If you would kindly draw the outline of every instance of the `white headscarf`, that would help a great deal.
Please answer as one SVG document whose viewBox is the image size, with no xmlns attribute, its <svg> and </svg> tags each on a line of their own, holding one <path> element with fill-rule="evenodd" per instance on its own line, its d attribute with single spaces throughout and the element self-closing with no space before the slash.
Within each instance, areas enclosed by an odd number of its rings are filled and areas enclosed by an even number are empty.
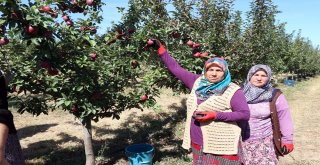
<svg viewBox="0 0 320 165">
<path fill-rule="evenodd" d="M 271 82 L 272 72 L 270 67 L 266 65 L 260 64 L 259 64 L 252 66 L 248 73 L 247 78 L 244 84 L 243 89 L 247 102 L 247 103 L 252 104 L 258 103 L 261 102 L 267 102 L 271 101 L 274 88 L 272 86 Z M 261 70 L 261 69 L 265 71 L 267 73 L 268 79 L 267 83 L 262 87 L 257 87 L 252 84 L 251 84 L 250 80 L 253 75 L 259 70 Z"/>
</svg>

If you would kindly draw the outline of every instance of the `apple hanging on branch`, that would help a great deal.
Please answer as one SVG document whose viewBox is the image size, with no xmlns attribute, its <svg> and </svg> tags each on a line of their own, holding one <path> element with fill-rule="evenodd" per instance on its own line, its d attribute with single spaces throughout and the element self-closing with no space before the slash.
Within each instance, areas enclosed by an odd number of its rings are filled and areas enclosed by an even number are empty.
<svg viewBox="0 0 320 165">
<path fill-rule="evenodd" d="M 78 108 L 77 105 L 72 105 L 71 109 L 69 110 L 73 113 L 74 113 L 78 112 Z"/>
<path fill-rule="evenodd" d="M 40 8 L 40 12 L 44 12 L 49 13 L 51 12 L 51 8 L 48 4 L 47 6 L 43 6 Z"/>
<path fill-rule="evenodd" d="M 138 61 L 136 60 L 132 60 L 131 63 L 132 68 L 134 69 L 138 67 L 139 65 Z"/>
<path fill-rule="evenodd" d="M 5 37 L 1 37 L 0 40 L 0 46 L 5 45 L 9 43 L 9 39 L 8 39 Z"/>
<path fill-rule="evenodd" d="M 148 39 L 147 44 L 148 45 L 150 46 L 154 44 L 154 42 L 150 39 Z"/>
<path fill-rule="evenodd" d="M 97 54 L 94 52 L 93 52 L 89 54 L 89 58 L 90 57 L 92 61 L 95 61 L 97 57 Z"/>
<path fill-rule="evenodd" d="M 26 33 L 32 35 L 36 35 L 38 32 L 38 27 L 37 26 L 29 25 L 28 25 L 25 30 Z"/>
<path fill-rule="evenodd" d="M 208 52 L 204 52 L 200 54 L 200 57 L 206 57 L 210 54 Z"/>
<path fill-rule="evenodd" d="M 147 96 L 149 95 L 145 94 L 140 97 L 140 101 L 143 102 L 147 101 L 149 97 Z"/>
</svg>

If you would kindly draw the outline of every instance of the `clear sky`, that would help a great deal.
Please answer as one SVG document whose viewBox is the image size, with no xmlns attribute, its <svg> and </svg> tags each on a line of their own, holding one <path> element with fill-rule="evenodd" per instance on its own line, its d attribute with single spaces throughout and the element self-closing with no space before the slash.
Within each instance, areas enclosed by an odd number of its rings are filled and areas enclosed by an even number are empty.
<svg viewBox="0 0 320 165">
<path fill-rule="evenodd" d="M 295 35 L 301 28 L 301 34 L 302 36 L 311 40 L 314 46 L 320 45 L 320 20 L 319 22 L 320 16 L 320 0 L 273 0 L 273 4 L 277 5 L 279 11 L 282 11 L 275 18 L 280 22 L 286 22 L 286 29 L 287 33 L 296 32 Z M 107 27 L 110 27 L 112 21 L 118 22 L 122 16 L 117 12 L 117 7 L 124 7 L 127 9 L 128 0 L 108 0 L 103 8 L 103 14 L 104 20 L 100 27 L 99 31 L 105 31 Z M 243 12 L 244 13 L 249 10 L 251 0 L 235 0 L 235 4 L 234 8 Z"/>
</svg>

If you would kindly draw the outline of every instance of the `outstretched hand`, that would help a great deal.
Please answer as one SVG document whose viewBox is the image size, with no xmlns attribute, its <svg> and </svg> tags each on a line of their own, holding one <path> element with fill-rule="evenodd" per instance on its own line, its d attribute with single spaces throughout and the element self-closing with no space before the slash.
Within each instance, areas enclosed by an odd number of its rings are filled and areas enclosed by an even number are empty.
<svg viewBox="0 0 320 165">
<path fill-rule="evenodd" d="M 166 51 L 166 50 L 159 40 L 153 39 L 148 39 L 146 45 L 148 47 L 153 47 L 153 48 L 158 50 L 158 54 L 161 55 Z"/>
</svg>

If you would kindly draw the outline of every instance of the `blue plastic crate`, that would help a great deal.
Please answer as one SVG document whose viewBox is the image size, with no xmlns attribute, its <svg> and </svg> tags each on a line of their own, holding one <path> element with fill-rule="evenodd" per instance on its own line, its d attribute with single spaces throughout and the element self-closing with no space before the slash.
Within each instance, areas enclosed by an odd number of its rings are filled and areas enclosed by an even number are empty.
<svg viewBox="0 0 320 165">
<path fill-rule="evenodd" d="M 285 82 L 284 83 L 285 85 L 293 87 L 295 83 L 295 82 L 296 81 L 287 79 L 283 81 Z"/>
</svg>

